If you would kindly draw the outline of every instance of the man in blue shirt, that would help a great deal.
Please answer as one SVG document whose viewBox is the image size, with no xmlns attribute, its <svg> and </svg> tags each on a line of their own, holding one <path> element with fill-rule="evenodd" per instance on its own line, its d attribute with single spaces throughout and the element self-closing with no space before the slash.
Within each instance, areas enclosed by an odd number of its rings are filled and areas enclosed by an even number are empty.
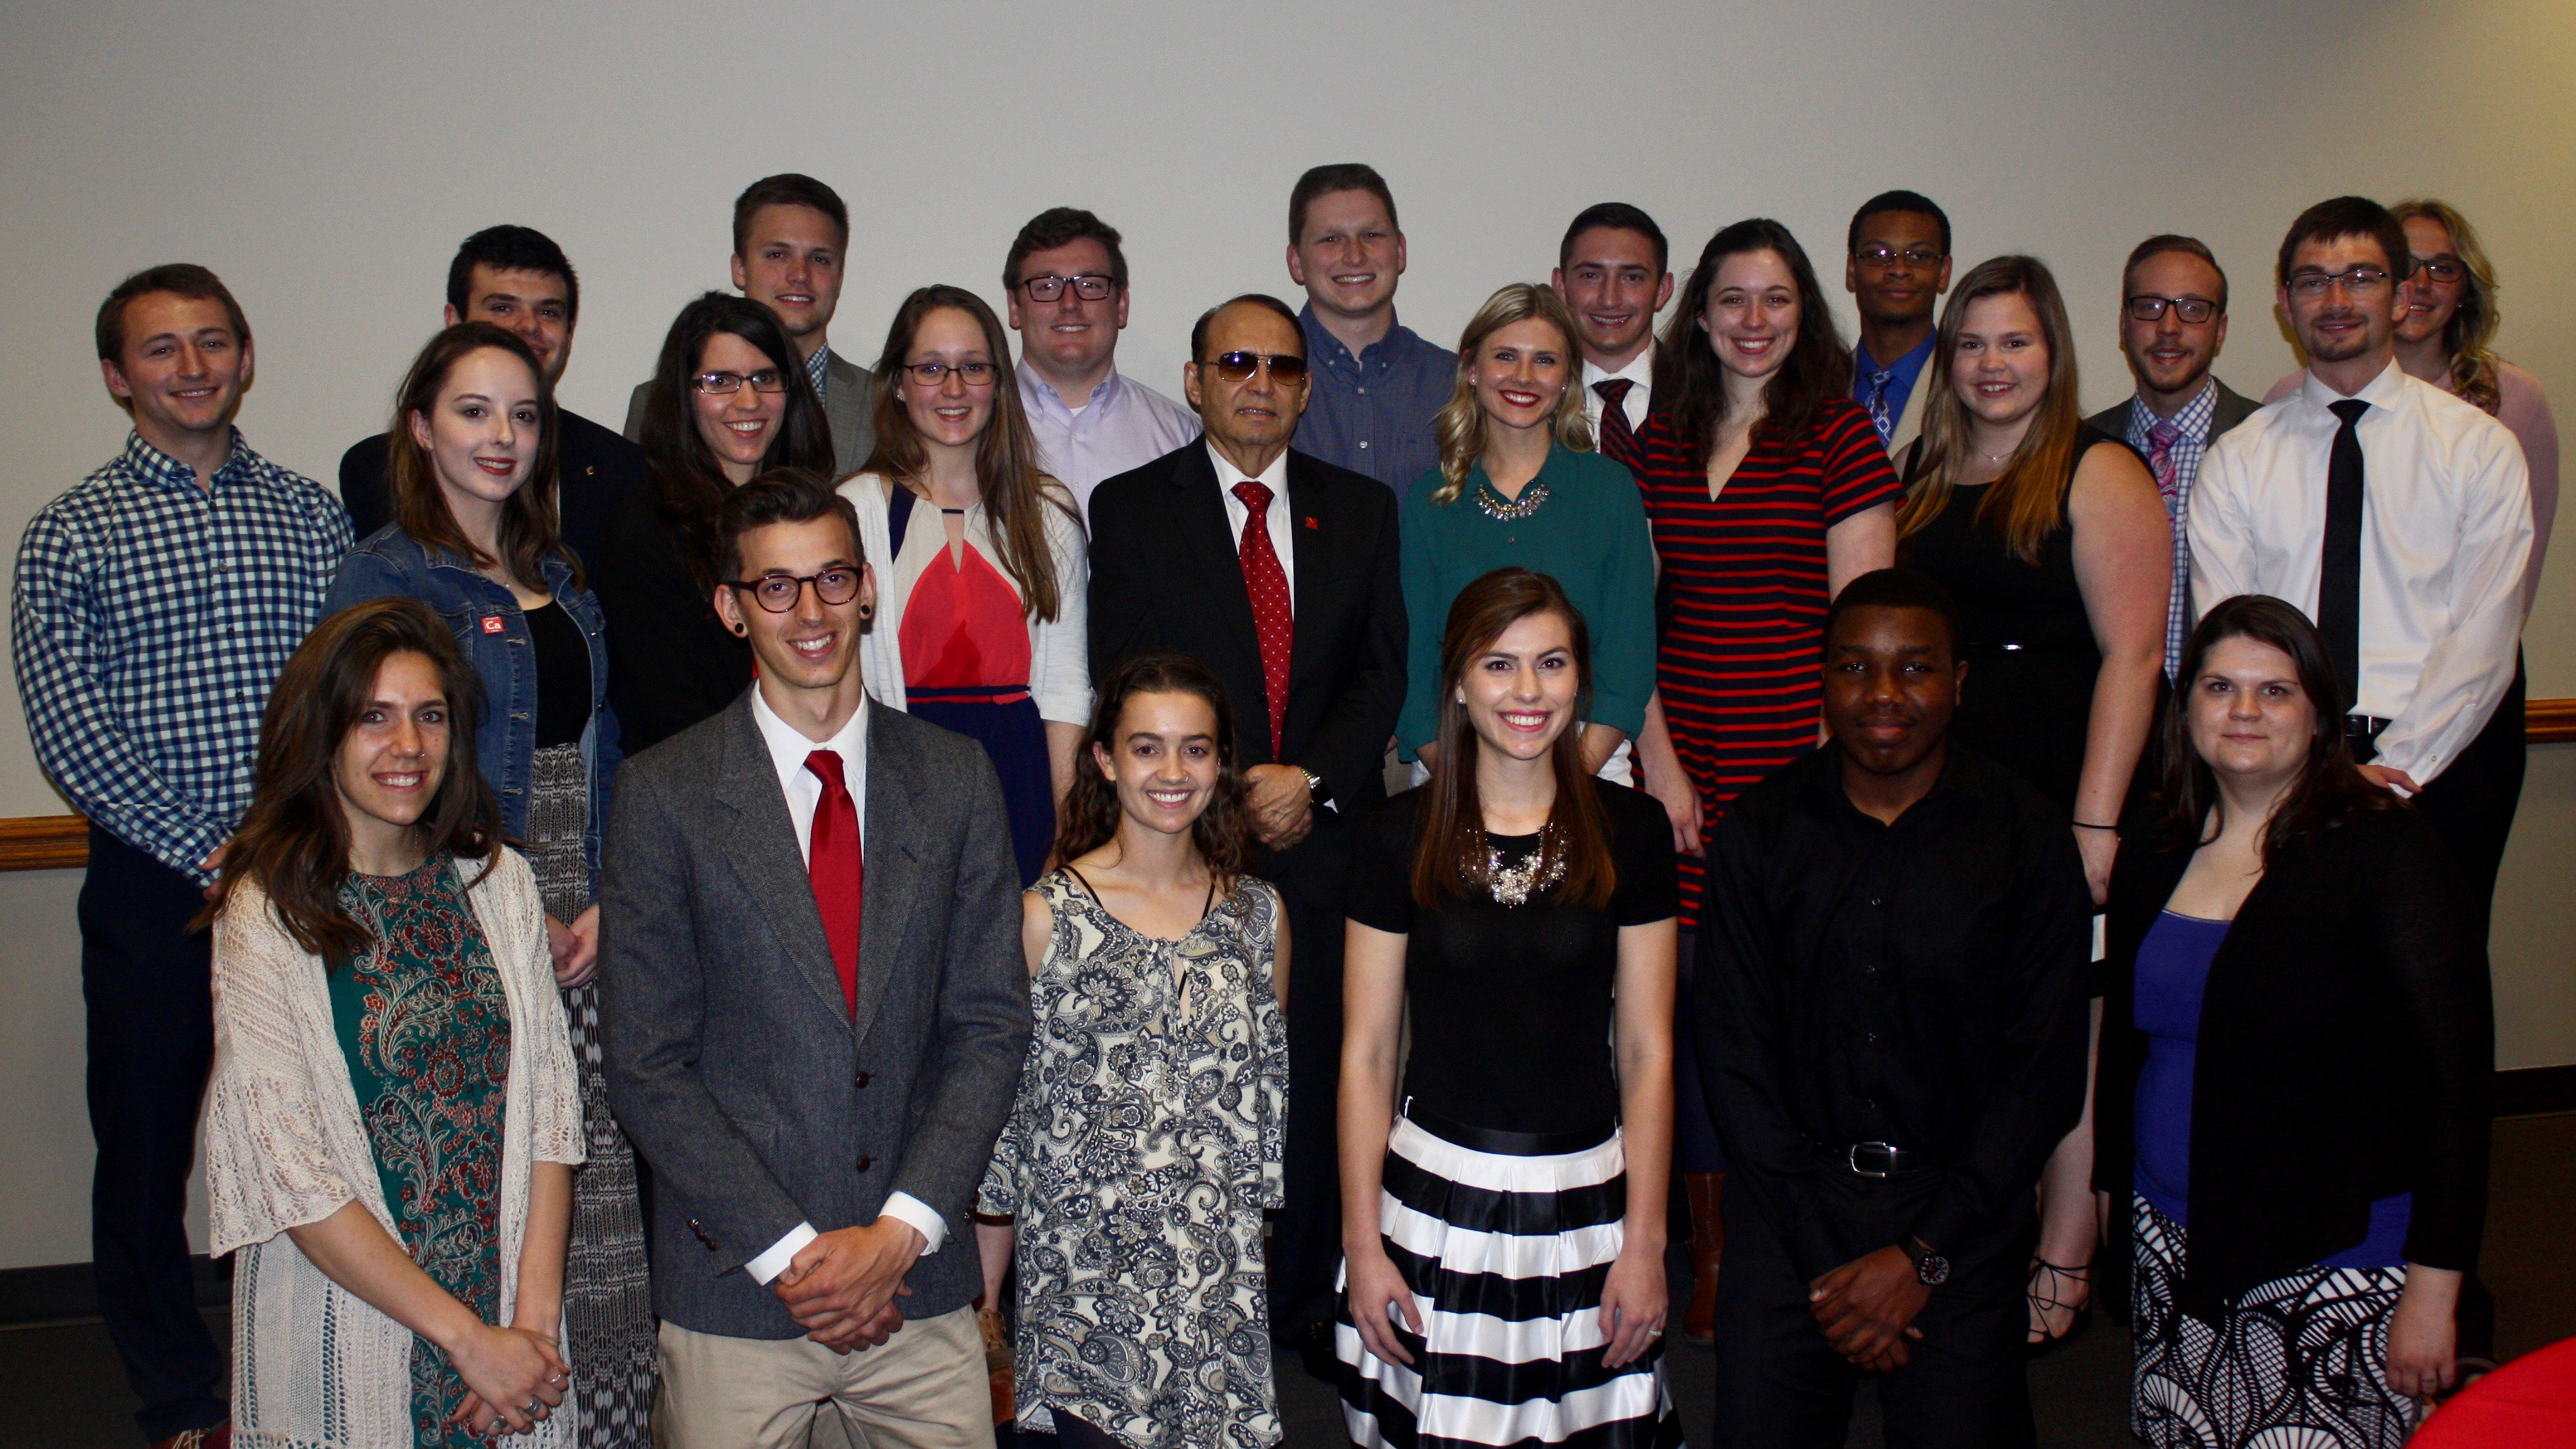
<svg viewBox="0 0 2576 1449">
<path fill-rule="evenodd" d="M 1934 347 L 1936 306 L 1951 281 L 1951 226 L 1941 207 L 1918 193 L 1898 189 L 1873 197 L 1856 212 L 1848 230 L 1846 287 L 1855 297 L 1860 320 L 1860 345 L 1855 356 L 1854 397 L 1867 411 L 1893 457 L 1899 458 L 1918 435 L 1927 398 L 1918 386 Z"/>
<path fill-rule="evenodd" d="M 1298 180 L 1290 198 L 1287 270 L 1310 298 L 1300 315 L 1313 382 L 1310 402 L 1299 428 L 1300 451 L 1376 479 L 1399 495 L 1439 461 L 1432 422 L 1456 386 L 1457 356 L 1396 323 L 1394 295 L 1407 258 L 1388 183 L 1371 167 L 1357 162 L 1313 167 Z"/>
</svg>

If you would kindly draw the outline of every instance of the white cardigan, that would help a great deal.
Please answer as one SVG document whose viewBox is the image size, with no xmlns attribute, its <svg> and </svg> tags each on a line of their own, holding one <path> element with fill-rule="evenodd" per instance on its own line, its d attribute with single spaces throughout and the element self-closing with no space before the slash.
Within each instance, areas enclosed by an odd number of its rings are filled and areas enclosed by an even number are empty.
<svg viewBox="0 0 2576 1449">
<path fill-rule="evenodd" d="M 302 949 L 282 927 L 263 892 L 247 880 L 236 887 L 214 931 L 213 970 L 215 1054 L 204 1129 L 212 1254 L 240 1251 L 234 1268 L 232 1441 L 243 1449 L 400 1449 L 411 1444 L 411 1331 L 330 1279 L 299 1251 L 285 1230 L 321 1221 L 354 1199 L 398 1241 L 338 1038 L 321 958 Z M 578 1084 L 531 867 L 506 849 L 484 881 L 471 885 L 478 863 L 457 864 L 504 990 L 511 1024 L 500 1199 L 502 1322 L 513 1312 L 533 1161 L 580 1164 L 584 1159 Z M 570 1399 L 531 1435 L 512 1438 L 513 1445 L 555 1446 L 572 1444 L 578 1416 Z"/>
<path fill-rule="evenodd" d="M 912 589 L 947 541 L 939 509 L 917 498 L 900 555 L 891 547 L 890 489 L 901 486 L 880 474 L 860 472 L 838 485 L 859 514 L 862 547 L 875 569 L 878 610 L 873 624 L 863 635 L 861 653 L 863 681 L 871 697 L 897 711 L 907 708 L 899 634 Z M 1029 621 L 1031 656 L 1029 688 L 1042 720 L 1089 727 L 1093 698 L 1088 671 L 1087 600 L 1087 545 L 1080 525 L 1066 508 L 1041 506 L 1059 598 L 1056 619 Z M 1009 581 L 983 505 L 979 502 L 964 514 L 964 537 Z M 1073 507 L 1072 495 L 1052 478 L 1040 478 L 1041 491 Z"/>
</svg>

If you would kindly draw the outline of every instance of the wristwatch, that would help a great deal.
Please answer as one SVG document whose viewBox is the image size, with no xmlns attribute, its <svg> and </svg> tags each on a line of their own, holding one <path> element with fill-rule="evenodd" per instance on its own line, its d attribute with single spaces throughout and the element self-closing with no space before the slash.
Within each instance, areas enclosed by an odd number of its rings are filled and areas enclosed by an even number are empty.
<svg viewBox="0 0 2576 1449">
<path fill-rule="evenodd" d="M 1939 1286 L 1947 1280 L 1951 1272 L 1951 1265 L 1948 1259 L 1933 1249 L 1919 1237 L 1909 1234 L 1897 1244 L 1913 1261 L 1918 1281 L 1926 1286 Z"/>
<path fill-rule="evenodd" d="M 1298 767 L 1309 786 L 1311 803 L 1316 806 L 1322 806 L 1332 803 L 1332 793 L 1324 778 L 1313 771 Z"/>
</svg>

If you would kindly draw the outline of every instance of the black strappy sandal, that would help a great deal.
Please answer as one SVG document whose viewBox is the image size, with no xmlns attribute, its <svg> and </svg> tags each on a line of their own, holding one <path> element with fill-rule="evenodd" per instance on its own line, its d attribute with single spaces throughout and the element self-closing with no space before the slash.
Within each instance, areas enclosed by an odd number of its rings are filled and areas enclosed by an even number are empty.
<svg viewBox="0 0 2576 1449">
<path fill-rule="evenodd" d="M 2087 1329 L 2094 1315 L 2093 1295 L 2088 1290 L 2081 1305 L 2057 1295 L 2067 1292 L 2066 1283 L 2071 1281 L 2092 1288 L 2091 1263 L 2068 1268 L 2034 1257 L 2026 1289 L 2027 1304 L 2039 1317 L 2043 1326 L 2050 1315 L 2061 1310 L 2072 1310 L 2073 1317 L 2064 1331 L 2052 1334 L 2042 1326 L 2030 1327 L 2025 1351 L 2034 1359 L 2052 1351 Z"/>
</svg>

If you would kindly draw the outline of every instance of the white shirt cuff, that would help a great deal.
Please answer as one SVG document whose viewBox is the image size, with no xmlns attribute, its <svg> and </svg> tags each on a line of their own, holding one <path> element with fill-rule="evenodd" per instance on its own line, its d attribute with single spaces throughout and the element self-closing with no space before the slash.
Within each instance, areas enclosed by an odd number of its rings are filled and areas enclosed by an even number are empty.
<svg viewBox="0 0 2576 1449">
<path fill-rule="evenodd" d="M 947 1226 L 943 1217 L 920 1200 L 905 1192 L 897 1191 L 889 1196 L 881 1209 L 881 1217 L 892 1217 L 915 1228 L 925 1240 L 922 1256 L 938 1253 L 944 1242 Z"/>
<path fill-rule="evenodd" d="M 820 1236 L 810 1222 L 800 1222 L 767 1250 L 752 1259 L 745 1265 L 746 1271 L 756 1282 L 766 1286 L 779 1276 L 791 1263 L 796 1253 Z"/>
</svg>

